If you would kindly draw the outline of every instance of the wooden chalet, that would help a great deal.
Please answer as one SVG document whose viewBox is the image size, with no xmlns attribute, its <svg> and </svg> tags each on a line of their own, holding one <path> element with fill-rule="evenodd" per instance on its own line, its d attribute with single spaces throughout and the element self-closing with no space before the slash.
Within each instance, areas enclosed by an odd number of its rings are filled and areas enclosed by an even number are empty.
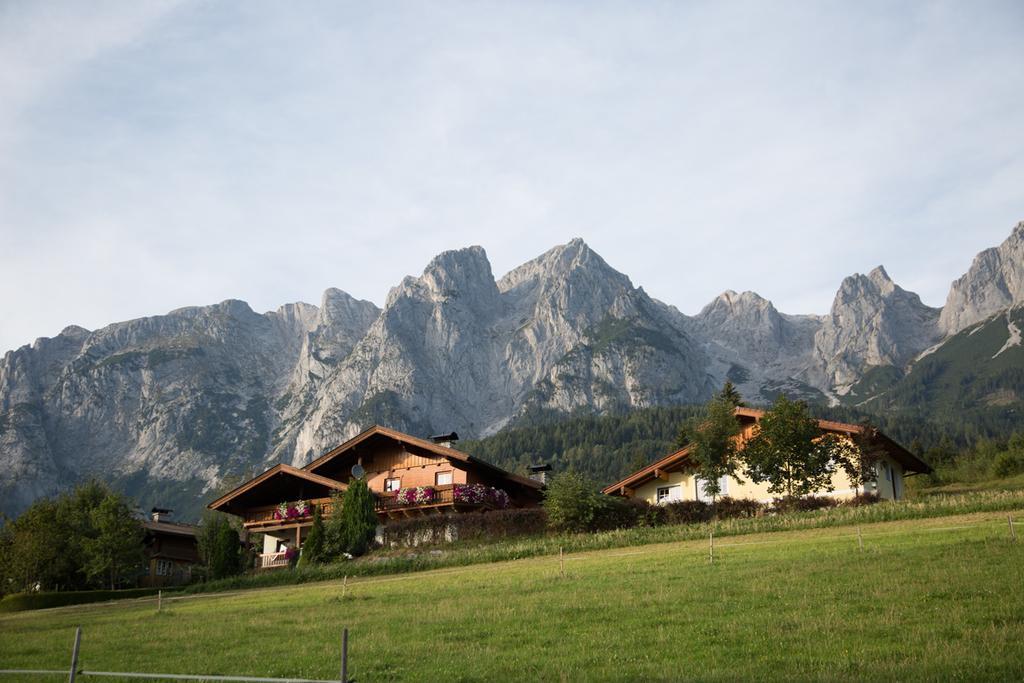
<svg viewBox="0 0 1024 683">
<path fill-rule="evenodd" d="M 167 519 L 171 510 L 153 508 L 151 519 L 142 522 L 146 560 L 146 572 L 140 579 L 140 585 L 150 587 L 182 585 L 191 581 L 193 567 L 201 562 L 198 550 L 197 534 L 198 529 L 195 525 L 172 522 Z"/>
<path fill-rule="evenodd" d="M 376 497 L 376 511 L 381 521 L 418 515 L 497 509 L 503 507 L 532 507 L 540 504 L 542 484 L 530 478 L 515 475 L 452 447 L 456 434 L 426 440 L 380 426 L 373 426 L 301 468 L 278 464 L 209 504 L 208 508 L 239 516 L 247 532 L 264 534 L 264 546 L 259 566 L 269 568 L 287 565 L 287 548 L 300 548 L 312 524 L 313 513 L 318 507 L 325 518 L 332 514 L 331 495 L 346 489 L 355 467 Z"/>
<path fill-rule="evenodd" d="M 689 445 L 663 457 L 603 489 L 604 494 L 643 499 L 653 504 L 662 504 L 675 501 L 705 499 L 700 480 L 694 475 L 693 446 Z M 905 477 L 912 474 L 931 472 L 931 468 L 919 458 L 881 432 L 876 431 L 871 438 L 885 454 L 876 467 L 878 478 L 865 486 L 862 492 L 873 493 L 884 499 L 900 499 L 903 495 Z M 722 495 L 737 498 L 749 498 L 768 503 L 772 498 L 766 483 L 756 484 L 746 479 L 739 481 L 731 477 L 724 477 L 720 482 Z M 752 438 L 764 411 L 750 408 L 736 408 L 735 415 L 741 426 L 739 438 L 741 444 Z M 821 490 L 820 494 L 840 498 L 851 497 L 857 493 L 857 487 L 847 479 L 844 473 L 838 472 L 833 476 L 831 492 Z M 818 425 L 822 432 L 851 437 L 862 434 L 864 428 L 858 425 L 818 419 Z"/>
</svg>

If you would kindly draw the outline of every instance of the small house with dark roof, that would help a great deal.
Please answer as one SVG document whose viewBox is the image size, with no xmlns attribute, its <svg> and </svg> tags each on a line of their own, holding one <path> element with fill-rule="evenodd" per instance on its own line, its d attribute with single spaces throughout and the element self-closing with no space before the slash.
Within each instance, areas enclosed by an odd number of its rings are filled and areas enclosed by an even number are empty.
<svg viewBox="0 0 1024 683">
<path fill-rule="evenodd" d="M 140 578 L 140 585 L 147 587 L 157 587 L 187 584 L 192 580 L 193 567 L 201 563 L 198 547 L 197 536 L 198 526 L 168 521 L 171 510 L 159 508 L 154 508 L 150 519 L 141 522 L 144 534 L 144 543 L 146 559 L 146 573 Z"/>
<path fill-rule="evenodd" d="M 312 524 L 313 513 L 318 507 L 324 517 L 332 515 L 331 495 L 346 489 L 353 475 L 364 479 L 376 499 L 375 509 L 382 522 L 392 519 L 449 512 L 484 511 L 509 507 L 534 507 L 541 503 L 543 484 L 533 479 L 513 474 L 450 446 L 458 437 L 454 432 L 429 441 L 380 426 L 373 426 L 300 468 L 278 464 L 209 504 L 209 508 L 241 517 L 245 531 L 264 534 L 264 546 L 259 566 L 269 568 L 287 565 L 287 548 L 300 548 Z"/>
</svg>

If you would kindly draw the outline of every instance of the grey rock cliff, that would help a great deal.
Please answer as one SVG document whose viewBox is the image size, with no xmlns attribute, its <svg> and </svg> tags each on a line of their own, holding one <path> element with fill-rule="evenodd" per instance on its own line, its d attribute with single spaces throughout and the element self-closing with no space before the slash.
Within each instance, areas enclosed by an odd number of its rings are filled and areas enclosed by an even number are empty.
<svg viewBox="0 0 1024 683">
<path fill-rule="evenodd" d="M 779 312 L 771 302 L 753 292 L 737 293 L 728 289 L 706 306 L 693 320 L 693 329 L 706 345 L 709 355 L 718 361 L 716 376 L 719 384 L 726 379 L 736 384 L 742 393 L 750 399 L 757 400 L 770 396 L 774 388 L 782 388 L 811 363 L 815 335 L 822 325 L 822 317 L 810 315 L 788 315 Z"/>
<path fill-rule="evenodd" d="M 976 256 L 968 272 L 953 283 L 939 321 L 940 328 L 944 334 L 951 335 L 1010 307 L 1024 302 L 1024 221 L 1016 225 L 1011 234 L 1001 245 L 983 251 Z"/>
<path fill-rule="evenodd" d="M 939 310 L 924 305 L 916 294 L 902 289 L 893 282 L 880 265 L 867 275 L 857 274 L 847 277 L 840 287 L 831 310 L 814 339 L 814 362 L 807 375 L 813 384 L 841 395 L 846 393 L 869 367 L 890 365 L 901 369 L 923 350 L 935 342 L 939 336 L 938 324 Z"/>
</svg>

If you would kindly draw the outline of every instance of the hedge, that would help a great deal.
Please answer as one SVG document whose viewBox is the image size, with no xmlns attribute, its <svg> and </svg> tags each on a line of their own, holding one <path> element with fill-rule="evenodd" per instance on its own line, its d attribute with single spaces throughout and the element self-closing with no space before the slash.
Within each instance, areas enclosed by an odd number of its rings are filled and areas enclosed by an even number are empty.
<svg viewBox="0 0 1024 683">
<path fill-rule="evenodd" d="M 456 539 L 460 541 L 496 540 L 544 533 L 547 526 L 547 513 L 541 508 L 522 508 L 490 511 L 415 517 L 386 523 L 383 528 L 382 540 L 385 547 L 399 546 L 410 547 L 440 543 Z"/>
<path fill-rule="evenodd" d="M 154 595 L 161 590 L 168 592 L 168 588 L 141 588 L 139 589 L 51 592 L 27 593 L 20 593 L 9 595 L 0 600 L 0 612 L 12 612 L 41 609 L 114 600 L 144 597 Z"/>
</svg>

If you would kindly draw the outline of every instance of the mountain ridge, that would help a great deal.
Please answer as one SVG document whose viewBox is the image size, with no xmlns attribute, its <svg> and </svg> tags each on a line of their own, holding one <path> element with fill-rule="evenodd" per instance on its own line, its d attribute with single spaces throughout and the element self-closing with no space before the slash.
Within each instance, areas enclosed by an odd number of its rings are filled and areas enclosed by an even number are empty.
<svg viewBox="0 0 1024 683">
<path fill-rule="evenodd" d="M 318 306 L 297 301 L 260 314 L 239 299 L 180 309 L 88 330 L 74 325 L 0 357 L 0 487 L 2 511 L 14 512 L 35 498 L 97 473 L 120 480 L 134 493 L 155 503 L 191 506 L 226 476 L 258 470 L 277 460 L 299 465 L 376 421 L 417 434 L 455 429 L 469 438 L 490 435 L 531 414 L 607 413 L 702 402 L 728 378 L 755 404 L 782 392 L 831 403 L 870 402 L 877 393 L 919 383 L 918 363 L 932 367 L 928 352 L 953 363 L 962 345 L 943 346 L 964 330 L 1024 302 L 1024 226 L 1021 222 L 1002 244 L 978 255 L 968 272 L 953 283 L 944 308 L 932 308 L 894 282 L 882 266 L 844 279 L 826 316 L 786 314 L 755 292 L 724 291 L 692 317 L 650 296 L 578 238 L 553 248 L 496 278 L 481 246 L 445 251 L 432 258 L 419 276 L 407 276 L 389 292 L 382 308 L 333 288 L 326 289 Z M 985 335 L 1012 347 L 999 358 L 1018 363 L 1010 323 Z M 1005 386 L 1014 406 L 1022 398 Z"/>
</svg>

